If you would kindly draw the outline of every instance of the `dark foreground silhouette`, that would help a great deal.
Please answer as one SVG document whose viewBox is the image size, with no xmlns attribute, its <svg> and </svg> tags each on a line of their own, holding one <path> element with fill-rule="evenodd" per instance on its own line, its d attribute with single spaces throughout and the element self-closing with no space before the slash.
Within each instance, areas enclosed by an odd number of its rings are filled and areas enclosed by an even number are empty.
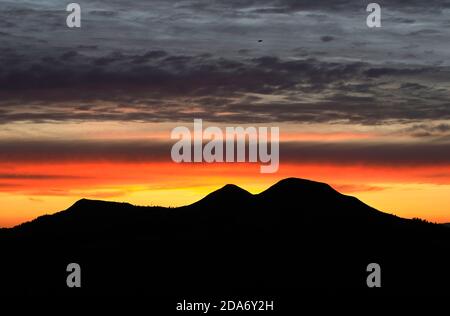
<svg viewBox="0 0 450 316">
<path fill-rule="evenodd" d="M 138 207 L 127 204 L 82 199 L 68 209 L 57 214 L 40 217 L 31 222 L 0 231 L 0 247 L 2 251 L 0 292 L 10 294 L 95 295 L 119 294 L 134 295 L 244 295 L 281 296 L 285 293 L 298 296 L 304 293 L 311 295 L 340 294 L 349 292 L 361 295 L 401 295 L 406 294 L 448 295 L 450 291 L 450 229 L 442 225 L 404 219 L 375 210 L 353 197 L 342 195 L 326 184 L 299 179 L 292 178 L 281 181 L 260 194 L 254 195 L 234 185 L 227 185 L 192 205 L 176 208 Z M 82 288 L 72 289 L 66 287 L 66 266 L 73 261 L 82 266 Z M 366 270 L 368 263 L 378 263 L 381 267 L 381 289 L 367 287 L 366 279 L 369 274 Z"/>
</svg>

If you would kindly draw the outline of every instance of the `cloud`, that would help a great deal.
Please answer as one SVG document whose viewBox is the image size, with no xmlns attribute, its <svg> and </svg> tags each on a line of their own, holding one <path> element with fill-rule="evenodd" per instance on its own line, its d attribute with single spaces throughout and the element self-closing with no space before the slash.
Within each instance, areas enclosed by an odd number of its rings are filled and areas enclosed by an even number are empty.
<svg viewBox="0 0 450 316">
<path fill-rule="evenodd" d="M 4 34 L 0 57 L 0 124 L 22 121 L 34 122 L 101 121 L 138 121 L 161 122 L 190 120 L 199 113 L 209 121 L 242 122 L 342 122 L 373 125 L 408 121 L 450 119 L 448 76 L 450 71 L 448 19 L 444 9 L 449 8 L 449 1 L 390 1 L 384 13 L 383 28 L 374 32 L 365 25 L 366 3 L 354 0 L 322 1 L 263 0 L 259 1 L 199 1 L 142 1 L 127 2 L 98 0 L 80 3 L 84 12 L 81 30 L 68 29 L 64 24 L 67 13 L 57 0 L 32 3 L 4 1 L 0 19 Z"/>
<path fill-rule="evenodd" d="M 401 167 L 412 166 L 450 166 L 450 148 L 449 143 L 444 142 L 440 143 L 432 142 L 404 143 L 378 143 L 356 142 L 328 143 L 300 142 L 293 142 L 280 145 L 280 161 L 287 162 L 295 162 L 346 165 L 364 165 Z"/>
<path fill-rule="evenodd" d="M 413 126 L 406 128 L 403 132 L 409 135 L 411 135 L 415 137 L 445 137 L 449 136 L 450 132 L 450 125 L 448 124 L 443 123 L 437 124 L 428 124 L 423 123 L 419 124 L 414 124 Z"/>
<path fill-rule="evenodd" d="M 87 179 L 84 177 L 73 176 L 65 175 L 42 174 L 24 174 L 4 173 L 0 173 L 0 181 L 1 179 L 18 180 L 45 180 L 66 179 Z"/>
<path fill-rule="evenodd" d="M 379 124 L 386 120 L 441 119 L 450 119 L 450 112 L 447 83 L 443 80 L 450 72 L 448 68 L 404 66 L 376 67 L 364 62 L 328 62 L 313 58 L 285 59 L 274 56 L 248 57 L 229 59 L 201 54 L 197 55 L 173 55 L 161 50 L 151 50 L 140 55 L 128 54 L 118 51 L 99 57 L 91 57 L 71 51 L 61 54 L 59 61 L 49 56 L 39 63 L 7 70 L 0 74 L 0 92 L 2 109 L 1 124 L 18 121 L 47 122 L 92 120 L 97 121 L 191 121 L 193 117 L 191 109 L 198 109 L 202 118 L 214 121 L 254 122 L 256 117 L 262 122 L 325 122 L 346 121 L 350 123 Z M 16 61 L 16 65 L 26 65 L 26 61 Z M 388 82 L 394 78 L 395 82 L 391 88 Z M 233 113 L 225 118 L 221 113 Z"/>
<path fill-rule="evenodd" d="M 340 165 L 361 165 L 407 167 L 405 166 L 450 166 L 450 146 L 447 142 L 385 143 L 363 142 L 280 142 L 280 163 L 306 163 Z M 142 163 L 171 162 L 170 154 L 171 148 L 175 142 L 166 142 L 142 140 L 137 141 L 72 141 L 68 142 L 58 141 L 39 141 L 1 142 L 0 163 L 64 163 L 68 162 L 85 163 L 93 162 Z M 59 179 L 59 175 L 19 174 L 4 173 L 0 175 L 0 179 Z"/>
<path fill-rule="evenodd" d="M 329 42 L 334 40 L 335 38 L 332 36 L 328 36 L 328 35 L 326 36 L 322 36 L 321 39 L 322 42 Z"/>
<path fill-rule="evenodd" d="M 168 161 L 170 157 L 171 144 L 167 143 L 144 141 L 37 141 L 20 141 L 16 142 L 6 141 L 2 141 L 0 146 L 2 150 L 0 153 L 0 162 L 44 163 L 87 162 L 112 161 L 113 162 L 147 162 Z M 58 179 L 66 176 L 52 175 L 41 175 L 13 174 L 5 173 L 0 175 L 0 179 Z"/>
<path fill-rule="evenodd" d="M 339 192 L 349 194 L 347 193 L 364 192 L 382 191 L 387 189 L 386 187 L 367 185 L 361 184 L 363 185 L 355 184 L 331 184 L 331 186 Z"/>
</svg>

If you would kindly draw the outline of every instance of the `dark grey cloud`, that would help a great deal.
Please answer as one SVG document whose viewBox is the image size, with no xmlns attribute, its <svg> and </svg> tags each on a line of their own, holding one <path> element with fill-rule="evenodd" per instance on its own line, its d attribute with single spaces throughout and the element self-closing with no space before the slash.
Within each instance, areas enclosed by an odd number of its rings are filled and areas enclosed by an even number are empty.
<svg viewBox="0 0 450 316">
<path fill-rule="evenodd" d="M 368 142 L 316 143 L 312 142 L 306 143 L 298 143 L 293 142 L 280 145 L 280 159 L 284 161 L 339 164 L 342 165 L 371 165 L 394 166 L 400 167 L 405 166 L 435 166 L 440 165 L 447 166 L 450 162 L 450 147 L 448 142 L 432 143 L 427 142 L 407 143 L 372 143 Z"/>
<path fill-rule="evenodd" d="M 428 124 L 423 123 L 419 124 L 415 124 L 407 128 L 404 132 L 409 135 L 416 137 L 427 137 L 442 138 L 444 139 L 450 136 L 450 125 L 445 123 L 433 124 Z"/>
<path fill-rule="evenodd" d="M 93 11 L 89 11 L 88 14 L 96 16 L 107 17 L 114 17 L 118 15 L 118 12 L 114 11 L 106 10 L 91 10 Z"/>
<path fill-rule="evenodd" d="M 333 36 L 325 35 L 327 36 L 322 36 L 321 39 L 322 42 L 329 42 L 334 40 L 335 38 Z"/>
<path fill-rule="evenodd" d="M 231 8 L 235 9 L 250 8 L 255 8 L 253 12 L 264 13 L 278 13 L 295 12 L 308 10 L 333 11 L 365 10 L 365 7 L 372 1 L 348 0 L 337 0 L 333 1 L 317 0 L 304 0 L 300 1 L 296 0 L 220 0 L 214 1 L 214 5 L 205 4 L 203 1 L 177 1 L 197 9 L 213 10 L 215 4 L 216 8 Z M 418 0 L 404 1 L 406 0 L 392 0 L 379 3 L 383 6 L 400 10 L 423 9 L 433 11 L 440 11 L 450 7 L 450 1 L 444 0 L 433 0 L 426 2 Z"/>
<path fill-rule="evenodd" d="M 207 55 L 173 55 L 161 50 L 151 50 L 140 55 L 124 53 L 117 51 L 102 57 L 91 57 L 71 51 L 64 53 L 58 58 L 49 57 L 25 67 L 0 74 L 0 91 L 2 110 L 0 123 L 19 121 L 43 122 L 48 121 L 107 120 L 140 121 L 171 121 L 188 120 L 200 116 L 206 120 L 217 121 L 254 122 L 257 118 L 262 122 L 325 122 L 342 121 L 370 124 L 377 124 L 391 120 L 450 119 L 447 78 L 450 74 L 450 69 L 436 66 L 376 66 L 362 62 L 335 62 L 319 60 L 314 58 L 296 59 L 285 59 L 273 56 L 251 57 L 244 56 L 238 59 L 219 58 Z M 221 116 L 224 112 L 231 113 L 225 117 Z"/>
<path fill-rule="evenodd" d="M 365 73 L 368 77 L 377 78 L 375 77 L 388 76 L 402 76 L 406 77 L 410 76 L 419 75 L 428 71 L 430 69 L 424 68 L 406 68 L 384 67 L 377 67 L 375 68 L 371 68 L 365 71 Z"/>
<path fill-rule="evenodd" d="M 280 147 L 280 162 L 285 163 L 316 163 L 346 165 L 356 165 L 354 164 L 380 166 L 435 166 L 440 165 L 447 166 L 450 162 L 450 147 L 448 142 L 424 142 L 410 143 L 338 142 L 281 142 Z M 24 162 L 45 163 L 68 162 L 72 161 L 81 162 L 103 161 L 118 162 L 144 162 L 171 161 L 170 155 L 171 147 L 175 142 L 161 142 L 144 140 L 126 141 L 106 141 L 19 141 L 13 142 L 1 141 L 0 162 Z M 24 175 L 11 173 L 1 173 L 0 179 L 40 179 L 41 175 Z M 51 177 L 58 178 L 58 175 L 47 175 Z"/>
<path fill-rule="evenodd" d="M 45 141 L 0 141 L 0 147 L 2 150 L 0 153 L 0 162 L 33 162 L 37 163 L 66 162 L 82 162 L 103 161 L 126 162 L 146 162 L 165 161 L 170 160 L 170 154 L 171 144 L 167 143 L 151 141 Z M 29 179 L 38 179 L 40 175 L 25 175 L 4 173 L 0 175 L 0 179 L 22 179 L 22 177 Z M 48 175 L 51 176 L 60 177 L 57 175 Z"/>
<path fill-rule="evenodd" d="M 383 11 L 383 28 L 376 30 L 368 29 L 365 23 L 367 1 L 346 0 L 326 1 L 261 0 L 257 1 L 226 0 L 146 1 L 82 1 L 82 29 L 65 28 L 65 5 L 55 0 L 36 2 L 1 0 L 0 32 L 4 33 L 0 50 L 0 123 L 23 121 L 37 122 L 102 120 L 175 121 L 191 120 L 194 115 L 213 121 L 260 122 L 341 122 L 370 124 L 441 119 L 449 119 L 449 28 L 445 9 L 450 8 L 450 1 L 406 1 L 394 0 L 381 3 Z"/>
</svg>

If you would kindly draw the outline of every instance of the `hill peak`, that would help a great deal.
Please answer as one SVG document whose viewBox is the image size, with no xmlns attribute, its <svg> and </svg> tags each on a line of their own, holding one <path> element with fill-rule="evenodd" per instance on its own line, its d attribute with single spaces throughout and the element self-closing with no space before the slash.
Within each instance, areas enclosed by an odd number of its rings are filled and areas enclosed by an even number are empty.
<svg viewBox="0 0 450 316">
<path fill-rule="evenodd" d="M 249 192 L 238 186 L 233 184 L 227 184 L 215 192 L 232 192 L 230 193 L 239 192 L 244 192 L 248 194 L 250 194 Z"/>
<path fill-rule="evenodd" d="M 67 209 L 67 211 L 74 211 L 94 208 L 99 209 L 106 207 L 123 206 L 132 206 L 132 205 L 128 203 L 116 202 L 97 200 L 82 198 L 74 203 L 74 204 Z"/>
<path fill-rule="evenodd" d="M 336 191 L 335 190 L 331 188 L 328 184 L 320 182 L 304 179 L 300 178 L 290 177 L 291 178 L 286 178 L 279 181 L 273 185 L 267 190 L 269 190 L 272 188 L 284 188 L 288 187 L 297 188 L 309 188 L 307 187 L 316 188 L 330 189 L 334 191 Z"/>
<path fill-rule="evenodd" d="M 300 193 L 309 194 L 307 193 L 320 194 L 340 194 L 330 186 L 328 184 L 309 180 L 300 178 L 294 178 L 292 177 L 290 178 L 283 179 L 278 182 L 259 194 L 260 196 L 277 195 L 283 194 L 284 195 L 288 194 L 292 194 L 296 196 Z"/>
<path fill-rule="evenodd" d="M 220 203 L 218 204 L 227 203 L 233 203 L 237 201 L 245 200 L 254 195 L 251 194 L 251 193 L 234 184 L 227 184 L 221 188 L 209 194 L 198 202 L 193 204 L 202 203 L 202 204 L 207 203 Z"/>
<path fill-rule="evenodd" d="M 244 189 L 236 185 L 232 184 L 226 184 L 226 185 L 217 190 L 212 192 L 205 197 L 212 196 L 216 196 L 214 197 L 221 196 L 238 196 L 240 195 L 251 196 L 252 194 Z"/>
</svg>

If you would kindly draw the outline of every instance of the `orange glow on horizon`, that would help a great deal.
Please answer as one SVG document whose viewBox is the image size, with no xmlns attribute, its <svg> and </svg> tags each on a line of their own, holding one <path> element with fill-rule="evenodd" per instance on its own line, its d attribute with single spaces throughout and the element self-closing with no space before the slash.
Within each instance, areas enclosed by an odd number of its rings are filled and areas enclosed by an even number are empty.
<svg viewBox="0 0 450 316">
<path fill-rule="evenodd" d="M 69 163 L 43 164 L 21 163 L 0 164 L 0 170 L 4 178 L 0 180 L 0 195 L 4 204 L 0 217 L 0 227 L 10 227 L 44 214 L 64 210 L 80 198 L 87 198 L 129 202 L 140 205 L 180 206 L 194 202 L 214 190 L 228 183 L 234 183 L 253 193 L 261 192 L 276 182 L 287 177 L 299 177 L 328 183 L 342 193 L 356 196 L 375 208 L 404 217 L 419 217 L 434 221 L 445 222 L 450 221 L 450 198 L 447 193 L 450 186 L 450 166 L 425 166 L 403 167 L 369 166 L 362 165 L 348 166 L 328 164 L 281 164 L 278 172 L 274 174 L 259 174 L 260 163 L 236 163 L 186 163 L 178 164 L 170 162 L 136 163 L 91 162 L 93 163 Z"/>
</svg>

